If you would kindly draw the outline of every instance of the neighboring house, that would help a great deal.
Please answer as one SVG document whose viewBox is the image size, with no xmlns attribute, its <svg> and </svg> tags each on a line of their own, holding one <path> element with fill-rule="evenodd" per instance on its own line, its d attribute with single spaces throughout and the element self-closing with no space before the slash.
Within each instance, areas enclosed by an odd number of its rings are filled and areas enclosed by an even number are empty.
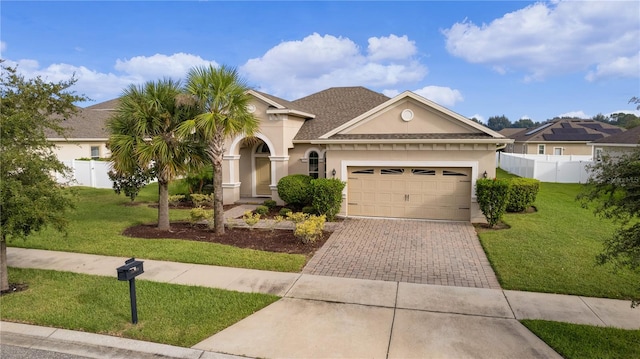
<svg viewBox="0 0 640 359">
<path fill-rule="evenodd" d="M 57 145 L 56 154 L 59 160 L 64 161 L 75 160 L 81 158 L 89 158 L 94 159 L 110 157 L 110 151 L 107 149 L 106 144 L 109 136 L 105 127 L 106 121 L 112 114 L 113 110 L 117 104 L 119 100 L 112 100 L 84 108 L 78 108 L 78 112 L 62 121 L 61 126 L 68 129 L 67 138 L 62 138 L 56 134 L 49 134 L 48 140 Z"/>
<path fill-rule="evenodd" d="M 606 137 L 590 143 L 593 149 L 593 156 L 594 160 L 599 160 L 604 153 L 611 156 L 616 156 L 626 152 L 629 152 L 639 147 L 640 147 L 640 126 L 636 126 L 636 127 L 620 133 Z"/>
<path fill-rule="evenodd" d="M 620 127 L 588 119 L 560 119 L 545 123 L 535 128 L 529 129 L 523 129 L 506 136 L 514 140 L 513 145 L 506 148 L 506 152 L 511 153 L 545 155 L 592 155 L 591 142 L 625 131 Z"/>
<path fill-rule="evenodd" d="M 336 178 L 346 182 L 341 215 L 476 221 L 484 220 L 475 200 L 475 183 L 478 178 L 495 177 L 495 151 L 513 141 L 504 136 L 411 92 L 406 92 L 391 98 L 362 87 L 341 87 L 328 89 L 294 101 L 288 101 L 262 92 L 251 90 L 252 100 L 248 108 L 261 122 L 256 141 L 245 141 L 244 135 L 227 141 L 223 165 L 224 204 L 231 204 L 245 197 L 271 198 L 281 203 L 277 193 L 277 184 L 280 178 L 292 174 L 307 174 L 317 178 Z M 108 103 L 86 108 L 96 114 L 114 107 Z"/>
</svg>

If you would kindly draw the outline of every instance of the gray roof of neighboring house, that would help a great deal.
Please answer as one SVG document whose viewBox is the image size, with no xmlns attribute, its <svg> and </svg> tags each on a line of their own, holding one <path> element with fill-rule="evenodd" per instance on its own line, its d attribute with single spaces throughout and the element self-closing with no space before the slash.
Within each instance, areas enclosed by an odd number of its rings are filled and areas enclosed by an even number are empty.
<svg viewBox="0 0 640 359">
<path fill-rule="evenodd" d="M 622 128 L 609 124 L 588 119 L 560 119 L 551 121 L 534 128 L 518 132 L 509 136 L 517 142 L 587 142 L 594 141 L 625 131 Z"/>
<path fill-rule="evenodd" d="M 475 139 L 489 139 L 494 137 L 486 133 L 430 133 L 424 134 L 420 133 L 416 134 L 409 134 L 399 133 L 397 134 L 337 134 L 329 137 L 330 141 L 334 139 L 339 140 L 345 139 L 352 140 L 363 140 L 374 139 L 381 140 L 388 139 L 392 140 L 405 139 Z"/>
<path fill-rule="evenodd" d="M 109 135 L 106 129 L 106 122 L 113 112 L 105 109 L 94 109 L 98 106 L 105 106 L 106 103 L 101 103 L 85 108 L 77 108 L 78 112 L 64 119 L 59 124 L 68 131 L 66 134 L 68 139 L 107 139 Z M 52 131 L 47 131 L 47 136 L 50 138 L 59 138 L 60 136 Z M 112 102 L 115 100 L 107 101 L 108 102 Z"/>
<path fill-rule="evenodd" d="M 390 98 L 384 95 L 362 87 L 333 87 L 291 102 L 297 108 L 316 115 L 316 118 L 307 120 L 293 140 L 304 141 L 313 140 L 364 113 L 389 100 Z"/>
<path fill-rule="evenodd" d="M 640 144 L 640 125 L 633 128 L 623 132 L 619 133 L 594 141 L 594 143 L 619 144 Z"/>
</svg>

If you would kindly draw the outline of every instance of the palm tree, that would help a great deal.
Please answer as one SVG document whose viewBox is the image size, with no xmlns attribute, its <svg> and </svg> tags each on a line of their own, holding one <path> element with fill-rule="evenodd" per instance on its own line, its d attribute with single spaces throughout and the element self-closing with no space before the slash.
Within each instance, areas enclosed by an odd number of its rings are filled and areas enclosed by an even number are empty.
<svg viewBox="0 0 640 359">
<path fill-rule="evenodd" d="M 214 212 L 214 230 L 216 234 L 224 234 L 224 217 L 222 179 L 222 168 L 225 140 L 232 138 L 239 135 L 253 136 L 259 126 L 259 120 L 246 109 L 251 98 L 248 94 L 249 87 L 234 68 L 223 66 L 216 68 L 210 65 L 206 67 L 198 67 L 190 69 L 187 79 L 186 92 L 193 96 L 202 112 L 191 120 L 187 121 L 180 125 L 180 132 L 184 136 L 191 134 L 200 134 L 207 142 L 206 153 L 213 165 L 214 173 L 214 198 L 213 202 Z"/>
<path fill-rule="evenodd" d="M 124 90 L 114 116 L 108 120 L 107 126 L 110 133 L 109 143 L 113 168 L 120 173 L 132 175 L 137 168 L 148 168 L 154 165 L 159 187 L 158 230 L 170 230 L 169 214 L 168 189 L 169 182 L 190 169 L 203 164 L 206 158 L 202 146 L 193 141 L 186 141 L 175 134 L 179 124 L 199 113 L 196 102 L 183 101 L 180 83 L 169 79 L 164 79 L 156 82 L 150 81 L 141 86 L 131 85 Z"/>
</svg>

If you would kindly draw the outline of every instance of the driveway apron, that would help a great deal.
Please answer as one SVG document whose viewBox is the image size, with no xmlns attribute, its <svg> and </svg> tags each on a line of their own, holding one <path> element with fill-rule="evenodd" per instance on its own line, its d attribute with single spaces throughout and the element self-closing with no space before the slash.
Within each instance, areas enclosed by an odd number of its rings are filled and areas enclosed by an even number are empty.
<svg viewBox="0 0 640 359">
<path fill-rule="evenodd" d="M 480 244 L 473 226 L 466 222 L 455 222 L 391 219 L 347 218 L 339 230 L 334 232 L 327 242 L 313 257 L 304 269 L 302 273 L 318 275 L 451 286 L 500 289 L 498 281 Z"/>
</svg>

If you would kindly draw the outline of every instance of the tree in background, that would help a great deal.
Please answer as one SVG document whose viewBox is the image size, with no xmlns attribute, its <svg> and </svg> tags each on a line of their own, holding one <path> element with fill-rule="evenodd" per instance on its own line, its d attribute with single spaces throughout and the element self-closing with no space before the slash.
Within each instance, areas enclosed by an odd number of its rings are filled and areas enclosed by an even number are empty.
<svg viewBox="0 0 640 359">
<path fill-rule="evenodd" d="M 249 87 L 240 77 L 236 69 L 224 66 L 216 68 L 211 65 L 207 67 L 197 67 L 189 70 L 186 88 L 187 93 L 194 97 L 203 112 L 183 123 L 180 130 L 182 136 L 200 135 L 205 139 L 207 146 L 206 152 L 213 165 L 214 198 L 213 202 L 214 214 L 214 230 L 216 234 L 224 234 L 224 216 L 222 178 L 222 167 L 225 141 L 239 135 L 252 136 L 257 130 L 259 126 L 259 120 L 247 110 L 247 106 L 251 98 L 248 93 Z"/>
<path fill-rule="evenodd" d="M 511 123 L 510 121 L 506 116 L 502 115 L 503 116 L 495 116 L 489 117 L 488 121 L 487 122 L 487 127 L 495 131 L 499 131 L 505 128 L 511 127 Z"/>
<path fill-rule="evenodd" d="M 540 125 L 539 123 L 534 123 L 531 119 L 525 118 L 518 119 L 520 120 L 514 122 L 511 126 L 513 128 L 531 128 Z"/>
<path fill-rule="evenodd" d="M 197 103 L 183 99 L 180 84 L 169 79 L 151 81 L 140 86 L 132 85 L 125 89 L 116 110 L 116 114 L 108 120 L 107 126 L 110 133 L 109 145 L 113 167 L 116 172 L 126 176 L 133 176 L 141 169 L 153 167 L 159 185 L 158 230 L 170 230 L 168 190 L 169 183 L 178 176 L 186 173 L 191 169 L 204 163 L 205 156 L 202 146 L 197 142 L 185 140 L 176 134 L 177 127 L 186 120 L 193 118 L 198 112 Z"/>
<path fill-rule="evenodd" d="M 47 133 L 55 133 L 57 137 L 65 137 L 65 131 L 61 124 L 64 119 L 78 110 L 73 103 L 88 100 L 83 96 L 77 95 L 70 89 L 77 79 L 53 83 L 47 82 L 40 78 L 26 79 L 17 73 L 15 68 L 2 65 L 0 79 L 0 286 L 0 290 L 5 291 L 9 289 L 6 252 L 7 239 L 24 238 L 49 226 L 63 232 L 67 225 L 66 213 L 73 208 L 73 198 L 70 190 L 62 186 L 52 177 L 52 173 L 66 174 L 69 170 L 53 153 L 54 144 L 47 140 Z"/>
</svg>

